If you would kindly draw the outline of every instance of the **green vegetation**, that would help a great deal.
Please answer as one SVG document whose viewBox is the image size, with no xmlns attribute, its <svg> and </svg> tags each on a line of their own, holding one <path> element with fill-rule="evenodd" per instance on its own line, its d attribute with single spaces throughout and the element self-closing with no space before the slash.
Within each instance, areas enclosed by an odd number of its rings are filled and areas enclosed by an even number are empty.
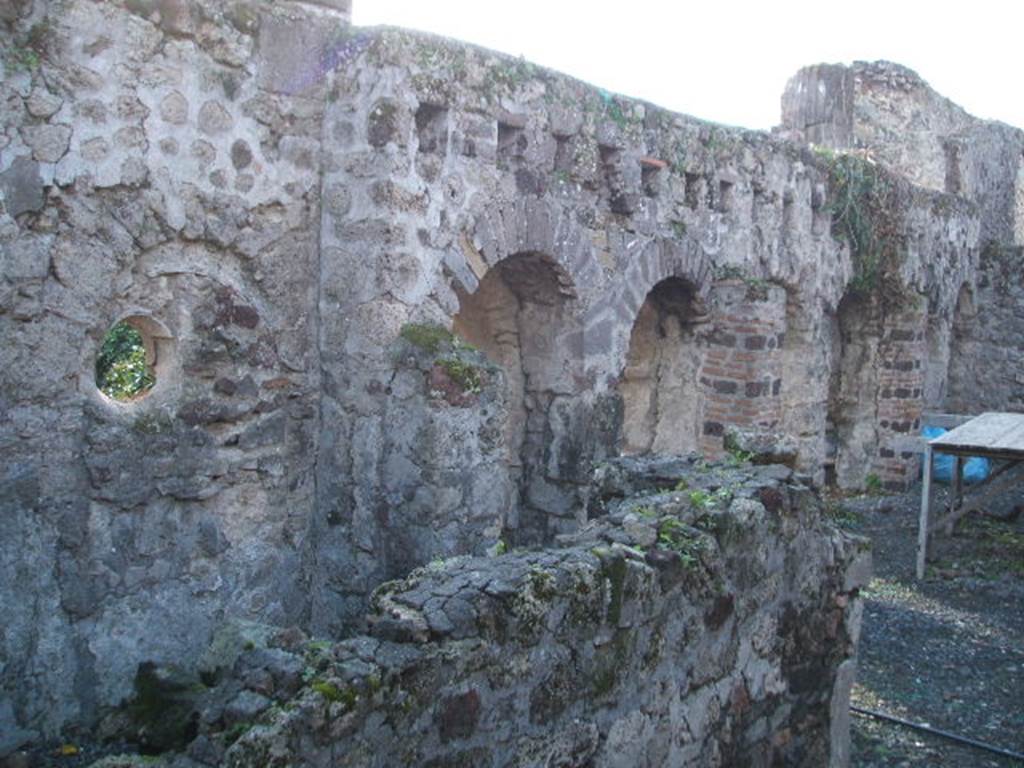
<svg viewBox="0 0 1024 768">
<path fill-rule="evenodd" d="M 448 357 L 438 360 L 438 364 L 452 381 L 459 386 L 464 393 L 477 394 L 482 391 L 483 381 L 483 375 L 481 369 L 476 365 L 455 357 Z"/>
<path fill-rule="evenodd" d="M 671 550 L 677 554 L 682 565 L 688 569 L 696 567 L 700 561 L 700 554 L 706 545 L 698 532 L 676 519 L 667 519 L 661 523 L 658 538 L 658 543 L 661 548 Z"/>
<path fill-rule="evenodd" d="M 130 400 L 143 394 L 155 385 L 155 376 L 147 363 L 145 345 L 141 333 L 126 321 L 122 321 L 114 326 L 104 338 L 95 366 L 96 383 L 101 392 L 116 400 Z"/>
<path fill-rule="evenodd" d="M 233 725 L 224 733 L 224 740 L 227 745 L 232 745 L 248 732 L 252 727 L 251 723 L 240 722 Z"/>
<path fill-rule="evenodd" d="M 52 36 L 52 32 L 48 20 L 44 19 L 31 27 L 22 39 L 22 44 L 14 45 L 6 50 L 4 54 L 4 63 L 6 68 L 13 72 L 21 71 L 31 73 L 38 69 L 45 54 L 48 43 Z"/>
<path fill-rule="evenodd" d="M 850 529 L 858 529 L 863 523 L 862 517 L 857 513 L 849 509 L 836 499 L 828 499 L 825 503 L 824 510 L 825 516 L 838 526 Z"/>
<path fill-rule="evenodd" d="M 882 299 L 892 303 L 903 303 L 904 292 L 895 273 L 901 261 L 900 220 L 895 187 L 868 158 L 853 154 L 836 154 L 824 149 L 817 152 L 828 164 L 830 195 L 829 209 L 832 216 L 833 235 L 849 244 L 856 272 L 849 286 L 854 293 L 862 295 L 878 294 Z"/>
<path fill-rule="evenodd" d="M 344 705 L 347 710 L 351 710 L 356 704 L 358 700 L 358 694 L 355 689 L 349 687 L 339 688 L 331 682 L 317 679 L 313 681 L 310 688 L 331 703 L 340 703 Z"/>
<path fill-rule="evenodd" d="M 715 278 L 720 281 L 731 280 L 738 280 L 743 282 L 747 285 L 746 300 L 751 301 L 767 301 L 770 284 L 766 279 L 749 275 L 744 268 L 734 265 L 720 265 L 715 268 Z"/>
<path fill-rule="evenodd" d="M 754 459 L 756 454 L 752 451 L 744 450 L 737 442 L 735 436 L 731 434 L 727 434 L 724 439 L 723 446 L 727 454 L 727 460 L 730 466 L 737 467 L 750 463 Z"/>
<path fill-rule="evenodd" d="M 865 490 L 867 494 L 874 495 L 879 495 L 882 491 L 882 484 L 878 475 L 870 472 L 865 479 Z"/>
<path fill-rule="evenodd" d="M 444 345 L 450 345 L 454 343 L 454 337 L 452 333 L 442 326 L 435 324 L 404 324 L 400 330 L 399 336 L 411 344 L 432 354 L 436 354 Z"/>
<path fill-rule="evenodd" d="M 697 509 L 706 509 L 714 507 L 720 503 L 724 504 L 729 501 L 732 495 L 732 491 L 728 488 L 722 487 L 713 492 L 709 492 L 702 489 L 697 489 L 691 490 L 688 494 L 688 498 L 692 506 Z"/>
<path fill-rule="evenodd" d="M 536 566 L 532 567 L 529 575 L 529 579 L 533 596 L 539 600 L 548 601 L 553 600 L 557 593 L 555 587 L 555 577 L 550 573 Z"/>
<path fill-rule="evenodd" d="M 8 50 L 4 58 L 5 64 L 12 72 L 24 71 L 25 72 L 33 72 L 40 66 L 40 58 L 38 52 L 26 47 L 14 47 Z"/>
</svg>

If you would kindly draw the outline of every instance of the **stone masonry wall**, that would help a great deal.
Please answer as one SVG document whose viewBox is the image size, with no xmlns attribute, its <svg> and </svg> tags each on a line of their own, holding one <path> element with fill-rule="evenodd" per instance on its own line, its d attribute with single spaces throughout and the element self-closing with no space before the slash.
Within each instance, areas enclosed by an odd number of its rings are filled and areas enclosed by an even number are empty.
<svg viewBox="0 0 1024 768">
<path fill-rule="evenodd" d="M 782 350 L 785 338 L 786 318 L 785 292 L 777 286 L 732 281 L 716 283 L 712 301 L 713 313 L 717 320 L 709 337 L 702 382 L 707 389 L 701 450 L 707 456 L 722 456 L 727 428 L 732 427 L 774 436 L 781 430 Z"/>
<path fill-rule="evenodd" d="M 892 62 L 857 62 L 851 67 L 820 65 L 803 69 L 787 87 L 782 116 L 785 129 L 824 146 L 865 149 L 880 162 L 919 186 L 961 196 L 975 203 L 979 218 L 978 249 L 981 253 L 978 278 L 970 280 L 971 319 L 952 317 L 953 304 L 932 302 L 930 334 L 937 344 L 929 356 L 936 368 L 925 371 L 931 398 L 928 407 L 964 413 L 1020 409 L 1024 359 L 1013 351 L 1019 349 L 1020 248 L 1024 240 L 1024 131 L 1004 124 L 977 119 L 931 89 L 919 75 Z M 949 338 L 949 328 L 955 323 L 958 332 Z"/>
<path fill-rule="evenodd" d="M 621 447 L 624 408 L 619 389 L 639 311 L 656 285 L 678 280 L 709 313 L 705 324 L 765 349 L 707 348 L 733 358 L 722 397 L 712 421 L 792 436 L 801 473 L 820 480 L 828 451 L 822 404 L 840 352 L 819 342 L 835 337 L 836 314 L 855 270 L 848 246 L 832 236 L 827 160 L 779 137 L 717 126 L 614 95 L 523 62 L 452 41 L 395 30 L 351 30 L 345 1 L 19 0 L 0 9 L 0 260 L 0 506 L 0 603 L 7 615 L 0 639 L 0 750 L 94 720 L 126 696 L 138 665 L 191 659 L 226 619 L 241 618 L 301 626 L 334 639 L 362 631 L 368 596 L 378 584 L 434 559 L 494 551 L 502 543 L 544 544 L 584 526 L 590 471 Z M 896 279 L 951 323 L 960 291 L 974 286 L 982 216 L 970 202 L 922 190 L 900 197 L 909 249 Z M 110 401 L 94 385 L 94 360 L 104 334 L 122 318 L 140 328 L 156 357 L 157 385 L 146 397 L 124 403 Z M 457 329 L 491 283 L 504 301 L 477 353 L 450 336 L 435 345 L 415 342 L 418 329 Z M 767 299 L 713 301 L 716 280 L 727 277 L 765 290 Z M 850 445 L 874 462 L 880 447 L 877 413 Z M 870 379 L 863 393 L 873 404 L 885 382 Z"/>
<path fill-rule="evenodd" d="M 376 589 L 368 634 L 339 643 L 305 642 L 294 632 L 244 632 L 218 641 L 219 684 L 193 697 L 201 729 L 186 751 L 198 763 L 234 766 L 572 766 L 845 765 L 848 758 L 848 698 L 862 607 L 858 594 L 871 569 L 864 542 L 822 524 L 817 498 L 783 466 L 730 469 L 691 459 L 626 459 L 610 462 L 597 472 L 589 526 L 550 550 L 439 562 Z"/>
<path fill-rule="evenodd" d="M 1024 281 L 1021 277 L 1024 266 L 1024 251 L 1019 247 L 1001 247 L 990 245 L 981 252 L 980 273 L 976 293 L 966 295 L 952 324 L 951 356 L 946 407 L 956 413 L 978 413 L 988 410 L 1001 410 L 1024 412 Z"/>
<path fill-rule="evenodd" d="M 323 38 L 323 29 L 344 24 L 345 16 L 294 5 L 75 2 L 5 4 L 0 142 L 0 334 L 5 340 L 0 368 L 0 598 L 5 616 L 0 636 L 0 750 L 75 722 L 87 722 L 127 695 L 139 662 L 192 658 L 225 618 L 242 617 L 284 624 L 303 622 L 308 610 L 304 547 L 315 501 L 320 375 L 317 350 L 316 273 L 320 219 L 319 155 L 323 95 L 315 81 L 296 81 L 315 62 L 290 60 L 286 47 Z M 145 398 L 121 404 L 97 392 L 92 369 L 101 338 L 116 321 L 132 317 L 156 348 L 157 385 Z"/>
</svg>

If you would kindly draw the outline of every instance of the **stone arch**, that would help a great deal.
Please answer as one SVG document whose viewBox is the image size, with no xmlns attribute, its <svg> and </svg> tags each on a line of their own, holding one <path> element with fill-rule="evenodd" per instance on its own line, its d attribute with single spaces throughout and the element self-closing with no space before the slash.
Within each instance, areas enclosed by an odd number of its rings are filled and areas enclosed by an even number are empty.
<svg viewBox="0 0 1024 768">
<path fill-rule="evenodd" d="M 659 283 L 669 278 L 677 278 L 693 286 L 693 298 L 701 304 L 705 302 L 710 291 L 712 266 L 703 249 L 696 241 L 689 237 L 683 240 L 654 239 L 643 246 L 605 297 L 590 308 L 585 321 L 583 342 L 589 376 L 597 382 L 599 387 L 614 384 L 626 364 L 632 331 L 642 306 L 650 291 Z M 601 381 L 601 372 L 605 372 L 605 382 Z"/>
<path fill-rule="evenodd" d="M 471 294 L 490 269 L 511 256 L 524 253 L 545 254 L 558 269 L 559 282 L 574 293 L 592 293 L 604 281 L 604 272 L 594 253 L 594 249 L 589 234 L 575 221 L 573 211 L 542 198 L 519 198 L 513 202 L 488 206 L 480 213 L 462 239 L 459 248 L 449 253 L 446 264 L 463 291 Z"/>
<path fill-rule="evenodd" d="M 660 453 L 685 454 L 699 452 L 704 401 L 699 380 L 703 361 L 703 351 L 697 339 L 697 327 L 707 314 L 698 296 L 698 287 L 691 281 L 673 275 L 658 281 L 645 296 L 632 327 L 626 361 L 617 385 L 617 391 L 623 402 L 622 452 L 629 454 Z"/>
</svg>

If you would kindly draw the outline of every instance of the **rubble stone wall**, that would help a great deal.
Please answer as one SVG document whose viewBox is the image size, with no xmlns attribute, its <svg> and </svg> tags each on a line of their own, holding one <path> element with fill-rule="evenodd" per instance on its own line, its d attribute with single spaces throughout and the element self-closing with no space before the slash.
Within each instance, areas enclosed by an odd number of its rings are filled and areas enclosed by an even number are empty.
<svg viewBox="0 0 1024 768">
<path fill-rule="evenodd" d="M 784 467 L 729 469 L 695 460 L 624 459 L 609 462 L 598 471 L 588 527 L 544 552 L 516 552 L 489 558 L 462 558 L 435 564 L 377 588 L 370 617 L 370 634 L 335 644 L 296 645 L 294 637 L 270 641 L 277 650 L 245 650 L 201 709 L 207 727 L 188 750 L 193 757 L 222 760 L 228 766 L 320 765 L 357 766 L 423 765 L 534 766 L 844 765 L 848 757 L 848 696 L 862 607 L 858 592 L 870 570 L 870 556 L 861 541 L 823 525 L 817 498 Z M 271 693 L 287 667 L 308 669 L 298 693 Z M 259 699 L 263 710 L 238 723 L 242 703 Z M 231 745 L 224 732 L 245 734 Z"/>
<path fill-rule="evenodd" d="M 695 319 L 694 359 L 675 354 L 694 387 L 664 391 L 664 403 L 697 403 L 694 442 L 715 453 L 730 426 L 794 445 L 789 458 L 806 478 L 821 481 L 830 448 L 823 405 L 844 355 L 837 313 L 855 269 L 848 245 L 833 237 L 828 160 L 783 138 L 714 125 L 618 96 L 494 52 L 398 29 L 351 30 L 345 1 L 19 0 L 0 9 L 3 78 L 0 82 L 0 336 L 0 602 L 7 618 L 0 632 L 0 749 L 94 719 L 128 694 L 139 663 L 189 660 L 226 619 L 247 617 L 339 638 L 361 631 L 368 596 L 377 585 L 435 559 L 549 542 L 584 525 L 591 470 L 623 448 L 625 409 L 621 388 L 640 311 L 667 284 L 684 284 Z M 975 204 L 938 191 L 909 190 L 899 198 L 909 247 L 895 279 L 951 325 L 963 287 L 974 290 L 982 218 Z M 94 360 L 104 334 L 122 318 L 140 328 L 155 359 L 157 384 L 147 396 L 119 404 L 95 389 Z M 837 449 L 880 461 L 882 414 L 873 412 Z M 872 367 L 861 393 L 874 404 L 889 383 Z M 437 327 L 457 333 L 430 341 Z"/>
<path fill-rule="evenodd" d="M 925 371 L 927 407 L 968 414 L 991 410 L 1020 410 L 1024 401 L 1024 358 L 1020 353 L 1021 247 L 1024 234 L 1024 131 L 1001 123 L 977 119 L 933 90 L 918 74 L 891 62 L 856 62 L 853 66 L 821 65 L 805 68 L 792 79 L 783 100 L 784 128 L 823 146 L 865 150 L 879 162 L 919 186 L 960 196 L 975 204 L 980 226 L 977 243 L 978 274 L 959 286 L 967 298 L 958 305 L 929 301 L 929 364 Z"/>
</svg>

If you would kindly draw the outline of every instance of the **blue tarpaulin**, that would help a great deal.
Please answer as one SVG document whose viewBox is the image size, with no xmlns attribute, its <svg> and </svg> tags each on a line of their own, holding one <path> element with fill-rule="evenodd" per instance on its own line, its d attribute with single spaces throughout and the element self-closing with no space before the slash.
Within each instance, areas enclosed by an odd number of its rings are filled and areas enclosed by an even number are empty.
<svg viewBox="0 0 1024 768">
<path fill-rule="evenodd" d="M 970 484 L 980 483 L 987 478 L 991 470 L 991 464 L 989 460 L 981 457 L 970 457 L 963 463 L 963 478 L 965 483 Z M 933 460 L 933 479 L 938 482 L 949 484 L 952 480 L 955 457 L 948 455 L 935 453 Z M 943 428 L 924 426 L 921 433 L 925 439 L 930 440 L 940 437 L 949 431 Z"/>
</svg>

